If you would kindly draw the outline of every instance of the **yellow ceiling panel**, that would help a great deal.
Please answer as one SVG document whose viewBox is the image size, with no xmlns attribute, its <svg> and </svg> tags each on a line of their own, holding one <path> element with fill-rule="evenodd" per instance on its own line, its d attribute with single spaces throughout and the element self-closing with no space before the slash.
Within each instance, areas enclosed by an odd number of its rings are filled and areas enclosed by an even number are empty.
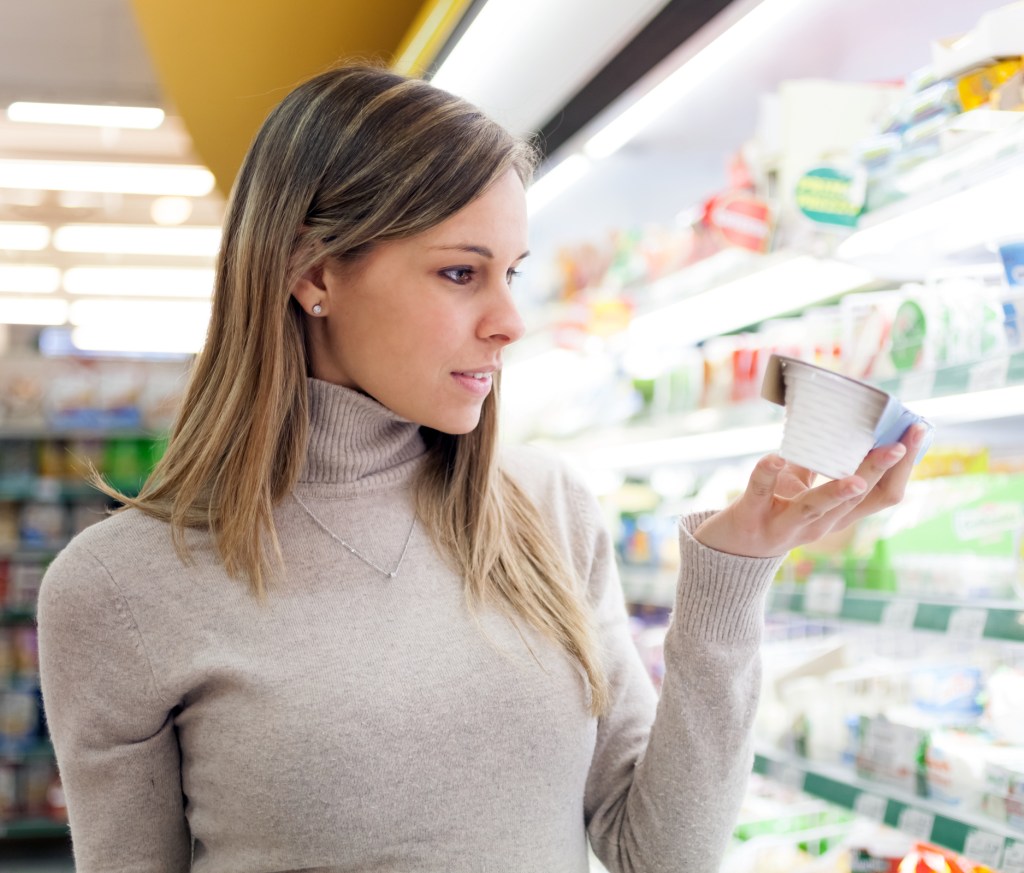
<svg viewBox="0 0 1024 873">
<path fill-rule="evenodd" d="M 167 100 L 184 119 L 199 157 L 213 172 L 222 191 L 228 192 L 250 141 L 269 110 L 299 82 L 345 59 L 374 59 L 389 63 L 425 4 L 421 0 L 195 0 L 132 0 L 133 9 Z"/>
</svg>

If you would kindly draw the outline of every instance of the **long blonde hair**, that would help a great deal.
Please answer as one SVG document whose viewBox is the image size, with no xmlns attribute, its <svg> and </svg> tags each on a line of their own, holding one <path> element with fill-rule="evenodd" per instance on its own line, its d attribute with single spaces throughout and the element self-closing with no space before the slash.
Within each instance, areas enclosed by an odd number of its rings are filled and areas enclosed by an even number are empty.
<svg viewBox="0 0 1024 873">
<path fill-rule="evenodd" d="M 208 528 L 228 574 L 246 578 L 259 598 L 283 561 L 271 510 L 294 487 L 305 461 L 308 421 L 305 315 L 289 292 L 298 276 L 328 257 L 353 260 L 379 242 L 414 236 L 454 215 L 512 168 L 527 183 L 536 163 L 536 152 L 466 102 L 428 84 L 367 66 L 348 66 L 323 73 L 296 88 L 272 111 L 253 140 L 231 194 L 219 253 L 208 339 L 196 362 L 164 456 L 135 497 L 104 487 L 105 491 L 128 506 L 170 523 L 175 547 L 187 561 L 186 528 Z M 602 712 L 608 694 L 588 606 L 568 561 L 561 555 L 531 500 L 496 463 L 497 387 L 485 401 L 479 426 L 467 435 L 451 435 L 424 429 L 428 452 L 416 490 L 417 511 L 427 530 L 463 576 L 470 605 L 493 603 L 551 638 L 582 666 L 590 684 L 592 712 Z"/>
</svg>

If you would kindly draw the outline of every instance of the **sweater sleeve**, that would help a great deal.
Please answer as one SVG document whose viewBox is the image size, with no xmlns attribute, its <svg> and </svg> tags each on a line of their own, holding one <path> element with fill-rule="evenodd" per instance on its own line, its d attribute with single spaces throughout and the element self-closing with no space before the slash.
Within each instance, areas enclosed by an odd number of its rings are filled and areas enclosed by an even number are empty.
<svg viewBox="0 0 1024 873">
<path fill-rule="evenodd" d="M 611 703 L 599 721 L 597 743 L 584 797 L 588 833 L 596 854 L 612 873 L 650 873 L 682 870 L 706 873 L 718 870 L 738 814 L 753 759 L 751 729 L 760 690 L 760 648 L 765 593 L 782 558 L 756 559 L 728 555 L 702 546 L 691 535 L 706 514 L 683 518 L 679 531 L 682 562 L 672 622 L 665 641 L 666 672 L 655 713 L 654 694 L 628 632 L 628 622 L 610 540 L 600 525 L 589 579 L 606 651 Z"/>
<path fill-rule="evenodd" d="M 40 670 L 45 712 L 67 801 L 77 873 L 128 873 L 174 873 L 190 869 L 191 842 L 185 817 L 180 772 L 180 755 L 170 707 L 163 699 L 128 602 L 103 564 L 79 542 L 74 542 L 52 564 L 44 577 L 38 607 Z"/>
</svg>

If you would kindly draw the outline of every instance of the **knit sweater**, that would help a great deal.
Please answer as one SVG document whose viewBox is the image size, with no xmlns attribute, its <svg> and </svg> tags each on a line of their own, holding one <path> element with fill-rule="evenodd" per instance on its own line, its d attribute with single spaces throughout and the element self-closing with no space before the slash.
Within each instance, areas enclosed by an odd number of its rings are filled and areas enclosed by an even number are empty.
<svg viewBox="0 0 1024 873">
<path fill-rule="evenodd" d="M 77 873 L 175 871 L 206 873 L 384 873 L 586 873 L 588 840 L 610 871 L 713 873 L 725 849 L 751 764 L 749 732 L 758 694 L 763 597 L 778 561 L 737 557 L 706 549 L 690 536 L 700 517 L 685 518 L 680 527 L 682 566 L 660 701 L 656 697 L 631 639 L 612 547 L 597 503 L 561 464 L 535 449 L 505 454 L 504 465 L 525 488 L 586 587 L 584 595 L 595 610 L 612 703 L 598 720 L 590 715 L 581 668 L 544 637 L 496 610 L 467 608 L 461 579 L 418 524 L 395 579 L 375 570 L 325 533 L 290 495 L 274 509 L 286 570 L 262 604 L 224 571 L 207 532 L 189 531 L 193 562 L 179 560 L 167 525 L 131 509 L 79 533 L 51 565 L 43 582 L 38 611 L 41 676 L 46 715 L 66 793 Z M 309 455 L 295 492 L 333 532 L 385 570 L 397 563 L 413 518 L 412 484 L 425 452 L 419 428 L 357 392 L 311 379 Z"/>
</svg>

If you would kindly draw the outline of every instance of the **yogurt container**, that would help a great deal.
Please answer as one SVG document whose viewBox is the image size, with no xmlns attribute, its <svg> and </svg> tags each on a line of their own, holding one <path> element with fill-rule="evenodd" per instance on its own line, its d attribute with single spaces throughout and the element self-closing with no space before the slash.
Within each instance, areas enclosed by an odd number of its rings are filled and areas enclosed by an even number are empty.
<svg viewBox="0 0 1024 873">
<path fill-rule="evenodd" d="M 782 444 L 778 454 L 788 462 L 804 467 L 832 479 L 843 478 L 854 474 L 867 453 L 874 447 L 897 442 L 907 428 L 918 422 L 928 423 L 929 431 L 921 446 L 916 460 L 920 460 L 931 444 L 932 427 L 925 419 L 909 410 L 894 396 L 866 383 L 792 357 L 773 354 L 769 360 L 762 388 L 762 397 L 785 407 Z"/>
</svg>

